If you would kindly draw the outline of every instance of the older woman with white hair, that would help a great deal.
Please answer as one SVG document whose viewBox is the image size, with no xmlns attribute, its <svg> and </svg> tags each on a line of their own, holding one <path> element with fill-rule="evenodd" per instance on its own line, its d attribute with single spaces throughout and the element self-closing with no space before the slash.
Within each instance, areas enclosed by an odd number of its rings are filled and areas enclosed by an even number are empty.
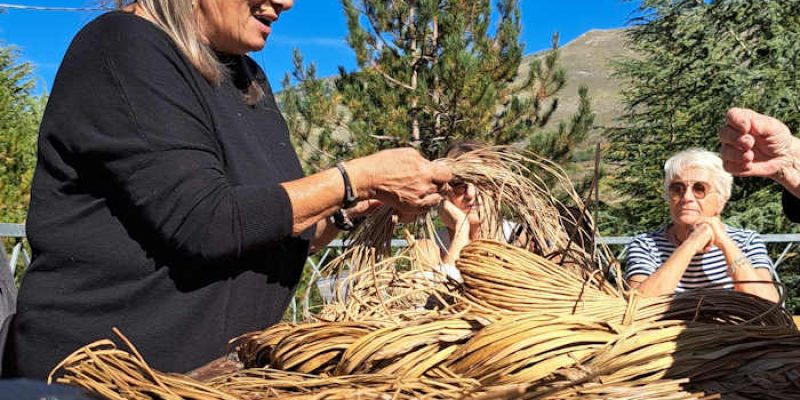
<svg viewBox="0 0 800 400">
<path fill-rule="evenodd" d="M 723 225 L 720 216 L 726 203 L 730 197 L 733 177 L 723 169 L 722 161 L 717 154 L 699 149 L 690 149 L 675 154 L 665 164 L 664 197 L 669 206 L 671 223 L 657 230 L 637 236 L 629 245 L 625 277 L 630 286 L 646 296 L 664 295 L 707 286 L 714 286 L 749 293 L 774 302 L 778 302 L 779 294 L 772 283 L 774 268 L 763 241 L 757 232 Z M 759 280 L 764 283 L 745 283 Z"/>
</svg>

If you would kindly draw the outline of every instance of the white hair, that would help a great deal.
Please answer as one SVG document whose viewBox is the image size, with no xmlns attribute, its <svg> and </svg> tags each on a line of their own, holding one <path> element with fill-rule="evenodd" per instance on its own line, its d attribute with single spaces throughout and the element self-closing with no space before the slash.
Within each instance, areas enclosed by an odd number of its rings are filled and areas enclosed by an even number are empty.
<svg viewBox="0 0 800 400">
<path fill-rule="evenodd" d="M 669 185 L 683 172 L 692 168 L 702 169 L 707 171 L 711 174 L 710 183 L 721 195 L 725 203 L 730 198 L 733 181 L 733 176 L 723 169 L 723 162 L 717 153 L 698 148 L 694 148 L 678 152 L 667 160 L 664 166 L 664 196 L 665 200 L 669 201 Z"/>
</svg>

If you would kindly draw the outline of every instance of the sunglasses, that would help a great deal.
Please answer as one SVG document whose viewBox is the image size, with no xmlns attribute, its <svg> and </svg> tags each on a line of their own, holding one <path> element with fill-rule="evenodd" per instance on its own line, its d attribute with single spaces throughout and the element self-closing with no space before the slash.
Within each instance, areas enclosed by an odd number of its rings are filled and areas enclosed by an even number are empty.
<svg viewBox="0 0 800 400">
<path fill-rule="evenodd" d="M 461 180 L 456 180 L 454 179 L 449 183 L 451 192 L 455 195 L 459 196 L 464 194 L 466 192 L 468 185 L 469 184 Z"/>
<path fill-rule="evenodd" d="M 685 194 L 689 187 L 695 199 L 704 199 L 706 196 L 714 191 L 709 183 L 700 181 L 696 182 L 686 181 L 687 182 L 675 181 L 668 186 L 668 193 L 671 199 L 675 201 L 680 200 Z"/>
</svg>

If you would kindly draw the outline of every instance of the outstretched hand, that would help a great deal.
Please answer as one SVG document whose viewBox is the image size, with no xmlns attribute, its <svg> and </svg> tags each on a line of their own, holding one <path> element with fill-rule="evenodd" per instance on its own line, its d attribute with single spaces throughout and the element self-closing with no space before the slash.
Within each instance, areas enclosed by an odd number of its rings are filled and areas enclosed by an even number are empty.
<svg viewBox="0 0 800 400">
<path fill-rule="evenodd" d="M 793 159 L 796 155 L 797 141 L 792 135 L 788 127 L 779 120 L 748 109 L 732 108 L 726 113 L 726 125 L 720 130 L 719 134 L 722 145 L 720 153 L 726 170 L 737 176 L 750 176 L 769 177 L 775 179 L 781 177 L 787 167 L 793 165 Z"/>
</svg>

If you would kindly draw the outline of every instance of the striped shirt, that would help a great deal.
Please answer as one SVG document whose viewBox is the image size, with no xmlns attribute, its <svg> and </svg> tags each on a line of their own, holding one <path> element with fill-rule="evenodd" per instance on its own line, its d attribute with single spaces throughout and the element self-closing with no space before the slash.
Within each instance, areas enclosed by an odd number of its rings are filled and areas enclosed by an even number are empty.
<svg viewBox="0 0 800 400">
<path fill-rule="evenodd" d="M 626 280 L 635 275 L 641 275 L 650 276 L 668 260 L 677 247 L 666 236 L 667 225 L 657 230 L 636 236 L 627 248 L 627 258 L 624 276 Z M 708 253 L 700 253 L 693 256 L 677 287 L 676 292 L 703 287 L 710 284 L 720 284 L 727 289 L 733 289 L 732 280 L 727 271 L 727 264 L 724 254 L 719 248 L 713 246 Z M 737 245 L 754 268 L 761 268 L 768 269 L 774 277 L 774 268 L 763 240 L 757 232 L 725 226 L 726 233 Z"/>
</svg>

